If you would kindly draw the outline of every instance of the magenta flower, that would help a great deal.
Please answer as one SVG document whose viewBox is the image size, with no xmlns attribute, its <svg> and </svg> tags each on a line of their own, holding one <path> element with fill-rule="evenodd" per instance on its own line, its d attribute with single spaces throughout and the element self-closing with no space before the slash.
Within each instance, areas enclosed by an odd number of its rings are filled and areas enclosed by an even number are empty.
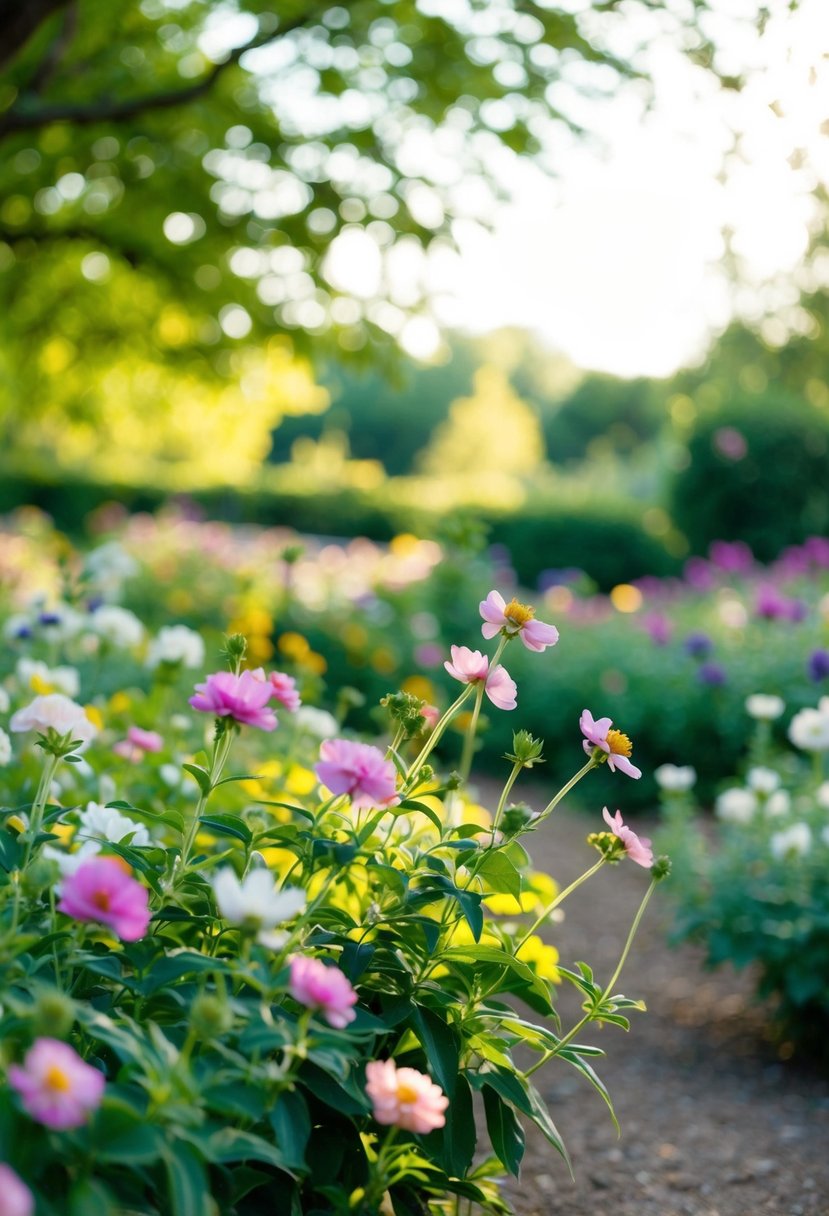
<svg viewBox="0 0 829 1216">
<path fill-rule="evenodd" d="M 301 699 L 296 686 L 296 680 L 287 674 L 274 671 L 270 673 L 268 679 L 271 686 L 274 699 L 280 702 L 288 712 L 294 713 L 301 706 Z"/>
<path fill-rule="evenodd" d="M 273 731 L 277 725 L 276 715 L 267 705 L 274 692 L 272 685 L 261 675 L 245 669 L 240 675 L 225 671 L 209 675 L 204 683 L 195 685 L 196 693 L 188 702 L 194 709 L 221 717 L 229 717 L 238 723 L 252 726 L 265 731 Z"/>
<path fill-rule="evenodd" d="M 606 806 L 603 810 L 603 817 L 613 833 L 623 842 L 626 853 L 632 861 L 648 869 L 653 865 L 654 859 L 650 839 L 639 836 L 623 823 L 621 814 L 618 810 L 612 818 Z"/>
<path fill-rule="evenodd" d="M 105 1079 L 102 1073 L 84 1062 L 69 1044 L 50 1038 L 38 1038 L 28 1052 L 22 1066 L 14 1064 L 8 1068 L 9 1083 L 20 1095 L 24 1109 L 33 1119 L 54 1130 L 71 1129 L 82 1125 L 101 1103 L 105 1086 Z"/>
<path fill-rule="evenodd" d="M 482 627 L 482 635 L 489 640 L 501 631 L 507 636 L 519 635 L 523 644 L 532 651 L 542 652 L 549 646 L 555 645 L 559 639 L 559 633 L 556 627 L 534 619 L 534 608 L 519 603 L 514 597 L 508 604 L 497 590 L 492 590 L 484 601 L 480 602 L 479 609 L 485 623 Z"/>
<path fill-rule="evenodd" d="M 451 659 L 444 662 L 444 667 L 452 677 L 466 684 L 484 683 L 486 695 L 496 707 L 506 710 L 515 709 L 517 704 L 516 696 L 517 690 L 516 684 L 500 664 L 490 671 L 488 658 L 479 651 L 454 645 L 450 647 Z"/>
<path fill-rule="evenodd" d="M 605 753 L 608 766 L 612 771 L 618 770 L 626 775 L 637 779 L 641 777 L 641 771 L 629 761 L 632 750 L 632 743 L 628 736 L 617 730 L 611 729 L 612 719 L 605 717 L 595 720 L 589 710 L 585 709 L 582 713 L 579 724 L 584 737 L 583 745 L 585 752 L 590 756 L 596 747 Z"/>
<path fill-rule="evenodd" d="M 386 760 L 380 749 L 368 744 L 341 739 L 330 739 L 322 742 L 320 749 L 321 761 L 315 767 L 315 772 L 322 783 L 334 794 L 350 794 L 354 809 L 369 807 L 389 807 L 400 801 L 396 789 L 396 772 L 393 762 Z"/>
<path fill-rule="evenodd" d="M 366 1064 L 366 1093 L 372 1102 L 374 1119 L 380 1124 L 391 1125 L 419 1134 L 425 1134 L 446 1124 L 444 1112 L 449 1104 L 441 1089 L 427 1076 L 409 1067 L 397 1068 L 393 1060 L 376 1060 Z"/>
<path fill-rule="evenodd" d="M 136 726 L 130 726 L 127 732 L 127 738 L 119 741 L 113 745 L 113 752 L 129 760 L 133 763 L 139 763 L 144 753 L 156 753 L 162 751 L 164 744 L 163 737 L 156 732 L 144 730 Z"/>
<path fill-rule="evenodd" d="M 148 905 L 148 890 L 127 872 L 121 860 L 110 856 L 95 856 L 82 864 L 72 873 L 64 878 L 61 885 L 61 899 L 57 909 L 81 922 L 96 922 L 109 926 L 122 941 L 136 941 L 143 937 L 147 930 L 151 915 Z"/>
<path fill-rule="evenodd" d="M 34 1210 L 34 1198 L 31 1192 L 11 1167 L 5 1164 L 0 1164 L 0 1216 L 33 1216 Z"/>
<path fill-rule="evenodd" d="M 328 966 L 319 959 L 303 956 L 293 956 L 290 960 L 290 972 L 289 991 L 296 1000 L 307 1007 L 320 1010 L 331 1026 L 341 1030 L 357 1017 L 352 1007 L 359 999 L 344 973 L 337 966 Z"/>
</svg>

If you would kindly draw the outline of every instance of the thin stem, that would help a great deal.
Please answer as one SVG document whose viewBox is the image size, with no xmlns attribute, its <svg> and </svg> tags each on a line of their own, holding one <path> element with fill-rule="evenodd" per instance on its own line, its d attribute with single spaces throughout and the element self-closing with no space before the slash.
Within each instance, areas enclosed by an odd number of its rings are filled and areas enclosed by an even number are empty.
<svg viewBox="0 0 829 1216">
<path fill-rule="evenodd" d="M 462 785 L 466 785 L 469 778 L 472 762 L 478 722 L 485 687 L 483 683 L 478 685 L 471 719 L 465 737 L 459 771 Z"/>
<path fill-rule="evenodd" d="M 534 822 L 533 827 L 537 826 L 539 822 L 549 816 L 555 808 L 577 783 L 593 768 L 597 766 L 596 760 L 591 756 L 587 762 L 558 792 L 539 815 Z"/>
<path fill-rule="evenodd" d="M 501 794 L 496 810 L 492 825 L 491 831 L 490 848 L 494 846 L 496 835 L 506 803 L 506 801 L 519 774 L 524 766 L 522 762 L 516 762 L 513 767 L 508 777 Z"/>
<path fill-rule="evenodd" d="M 213 754 L 208 772 L 209 784 L 207 791 L 202 791 L 199 798 L 182 846 L 180 874 L 184 873 L 190 857 L 200 821 L 210 795 L 220 779 L 228 758 L 233 736 L 233 727 L 226 722 L 220 737 L 215 740 Z"/>
<path fill-rule="evenodd" d="M 576 889 L 586 881 L 605 864 L 606 858 L 602 855 L 597 862 L 556 896 L 544 909 L 536 919 L 515 948 L 514 952 L 515 956 L 529 939 L 540 927 L 558 906 Z"/>
<path fill-rule="evenodd" d="M 474 684 L 467 684 L 459 696 L 442 715 L 417 757 L 410 766 L 405 779 L 404 786 L 408 786 L 415 778 L 430 754 L 439 741 L 452 718 L 457 711 L 468 698 L 474 690 Z"/>
</svg>

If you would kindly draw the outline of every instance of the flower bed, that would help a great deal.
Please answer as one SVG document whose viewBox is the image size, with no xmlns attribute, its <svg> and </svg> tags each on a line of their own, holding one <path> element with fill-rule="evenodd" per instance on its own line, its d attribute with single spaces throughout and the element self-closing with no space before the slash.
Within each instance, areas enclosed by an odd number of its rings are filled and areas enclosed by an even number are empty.
<svg viewBox="0 0 829 1216">
<path fill-rule="evenodd" d="M 18 661 L 0 687 L 0 755 L 7 794 L 0 830 L 0 1016 L 6 1084 L 0 1089 L 1 1201 L 12 1216 L 101 1213 L 248 1214 L 269 1210 L 297 1215 L 452 1212 L 461 1199 L 482 1212 L 506 1212 L 498 1179 L 521 1166 L 524 1121 L 533 1121 L 566 1160 L 566 1148 L 533 1081 L 538 1068 L 562 1060 L 611 1104 L 593 1065 L 602 1051 L 581 1041 L 591 1022 L 628 1028 L 628 1013 L 643 1006 L 615 989 L 651 890 L 668 868 L 617 814 L 596 818 L 592 862 L 565 891 L 534 868 L 522 841 L 548 824 L 558 802 L 580 780 L 604 765 L 636 779 L 629 739 L 605 719 L 582 714 L 582 765 L 539 815 L 509 798 L 522 771 L 542 764 L 541 743 L 525 731 L 515 731 L 502 795 L 492 809 L 473 803 L 467 784 L 482 703 L 508 713 L 517 689 L 500 658 L 523 647 L 539 664 L 558 635 L 528 608 L 492 592 L 481 605 L 484 635 L 498 641 L 491 656 L 456 645 L 445 665 L 457 695 L 443 714 L 408 692 L 385 697 L 387 736 L 381 746 L 348 736 L 326 711 L 305 705 L 290 674 L 245 665 L 247 642 L 239 633 L 225 639 L 226 668 L 201 677 L 206 654 L 200 634 L 168 624 L 148 639 L 137 616 L 94 595 L 95 563 L 87 567 L 83 602 L 36 601 L 10 623 Z M 652 875 L 610 978 L 597 980 L 585 962 L 566 968 L 540 934 L 575 887 L 626 856 Z M 434 749 L 469 706 L 459 772 L 445 779 L 433 767 Z M 556 987 L 565 981 L 580 990 L 584 1015 L 566 1029 L 555 1016 Z M 517 1047 L 529 1048 L 534 1062 L 515 1061 Z"/>
</svg>

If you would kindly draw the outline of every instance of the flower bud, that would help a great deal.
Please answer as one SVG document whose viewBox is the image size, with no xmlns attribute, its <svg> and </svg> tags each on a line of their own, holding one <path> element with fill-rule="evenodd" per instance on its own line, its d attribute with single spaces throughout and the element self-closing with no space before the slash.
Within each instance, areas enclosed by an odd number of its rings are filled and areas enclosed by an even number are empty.
<svg viewBox="0 0 829 1216">
<path fill-rule="evenodd" d="M 75 1002 L 56 988 L 44 987 L 38 993 L 32 1009 L 35 1036 L 47 1035 L 53 1038 L 63 1038 L 68 1034 L 75 1021 Z"/>
<path fill-rule="evenodd" d="M 650 871 L 652 876 L 655 881 L 662 881 L 670 875 L 672 867 L 671 861 L 669 857 L 664 854 L 655 859 Z"/>
<path fill-rule="evenodd" d="M 305 546 L 301 544 L 287 545 L 282 551 L 281 556 L 282 561 L 289 565 L 296 564 L 305 553 Z"/>
<path fill-rule="evenodd" d="M 230 1029 L 233 1021 L 233 1015 L 226 1002 L 217 995 L 202 993 L 196 997 L 191 1008 L 190 1022 L 193 1029 L 201 1039 L 208 1040 L 220 1037 Z"/>
<path fill-rule="evenodd" d="M 57 872 L 57 868 L 54 862 L 42 857 L 38 857 L 21 873 L 20 882 L 22 890 L 28 895 L 36 896 L 46 889 L 54 885 Z"/>
<path fill-rule="evenodd" d="M 426 703 L 423 699 L 402 691 L 394 692 L 383 697 L 380 702 L 389 712 L 390 718 L 404 729 L 404 738 L 408 740 L 423 732 L 424 724 L 424 719 L 421 711 Z"/>
<path fill-rule="evenodd" d="M 534 764 L 544 762 L 542 752 L 545 741 L 534 738 L 527 730 L 519 730 L 513 734 L 513 754 L 507 754 L 505 758 L 528 769 L 532 768 Z"/>
<path fill-rule="evenodd" d="M 237 633 L 225 637 L 224 647 L 221 654 L 226 658 L 233 667 L 238 667 L 244 659 L 247 649 L 247 640 L 244 635 Z"/>
<path fill-rule="evenodd" d="M 507 805 L 501 820 L 501 828 L 504 835 L 510 837 L 518 834 L 526 828 L 537 815 L 531 807 L 524 803 Z"/>
</svg>

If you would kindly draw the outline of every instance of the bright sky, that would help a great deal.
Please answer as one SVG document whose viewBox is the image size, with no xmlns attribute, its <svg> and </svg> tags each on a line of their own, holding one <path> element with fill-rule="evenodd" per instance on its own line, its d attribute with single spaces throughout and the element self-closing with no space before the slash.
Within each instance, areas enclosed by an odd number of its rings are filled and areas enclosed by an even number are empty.
<svg viewBox="0 0 829 1216">
<path fill-rule="evenodd" d="M 666 374 L 703 353 L 709 332 L 727 322 L 735 302 L 722 270 L 724 226 L 734 231 L 733 246 L 766 302 L 783 303 L 792 288 L 769 288 L 769 281 L 793 271 L 807 247 L 808 227 L 818 213 L 812 192 L 819 180 L 829 184 L 829 136 L 820 130 L 829 113 L 829 0 L 802 0 L 799 12 L 784 15 L 782 3 L 761 40 L 724 19 L 720 27 L 732 70 L 754 69 L 742 94 L 717 95 L 694 68 L 669 48 L 655 48 L 651 61 L 656 81 L 656 107 L 644 116 L 635 96 L 594 106 L 592 121 L 606 142 L 605 152 L 571 148 L 561 163 L 558 183 L 528 164 L 512 184 L 513 201 L 503 209 L 492 237 L 471 225 L 462 237 L 462 274 L 456 302 L 446 307 L 447 317 L 479 332 L 504 324 L 525 325 L 580 364 L 626 375 Z M 719 180 L 722 153 L 732 145 L 731 131 L 743 132 L 741 162 L 732 164 L 725 181 Z M 740 16 L 754 7 L 750 0 L 722 0 L 723 17 Z M 735 303 L 747 312 L 762 310 L 759 292 L 743 291 Z M 790 162 L 798 147 L 806 152 L 803 168 Z M 769 337 L 782 332 L 779 322 L 769 327 Z"/>
</svg>

